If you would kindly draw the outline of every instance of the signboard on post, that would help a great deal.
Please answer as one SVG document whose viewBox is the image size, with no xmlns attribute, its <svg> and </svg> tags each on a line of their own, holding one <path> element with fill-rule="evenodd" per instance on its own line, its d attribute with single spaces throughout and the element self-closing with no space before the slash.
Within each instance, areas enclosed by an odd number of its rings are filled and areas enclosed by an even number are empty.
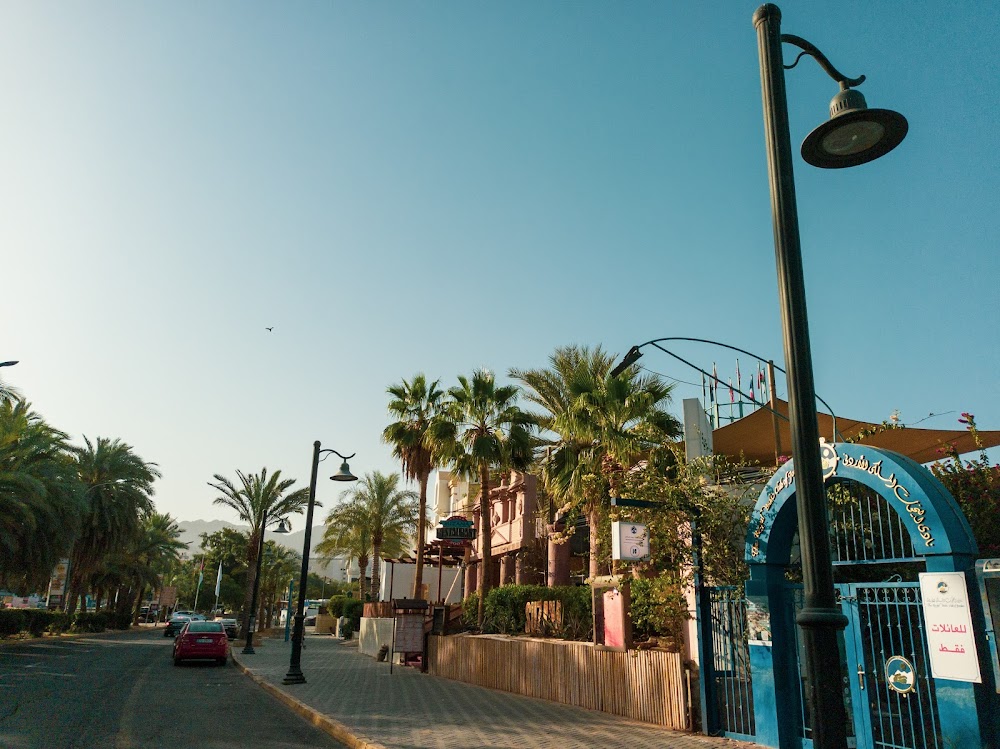
<svg viewBox="0 0 1000 749">
<path fill-rule="evenodd" d="M 467 541 L 474 540 L 476 536 L 474 522 L 461 516 L 453 516 L 442 521 L 440 525 L 436 528 L 436 538 L 443 541 Z"/>
<path fill-rule="evenodd" d="M 981 683 L 981 678 L 964 573 L 958 572 L 937 573 L 919 573 L 922 604 L 932 677 L 967 682 Z"/>
<path fill-rule="evenodd" d="M 645 561 L 650 559 L 650 550 L 648 529 L 645 524 L 620 521 L 613 521 L 612 526 L 612 559 L 622 561 Z"/>
<path fill-rule="evenodd" d="M 46 607 L 50 609 L 61 608 L 65 597 L 68 578 L 69 564 L 69 559 L 62 559 L 56 565 L 52 573 L 48 589 Z"/>
<path fill-rule="evenodd" d="M 175 586 L 167 586 L 161 589 L 159 597 L 159 605 L 165 608 L 173 608 L 176 604 L 176 596 L 177 590 Z"/>
</svg>

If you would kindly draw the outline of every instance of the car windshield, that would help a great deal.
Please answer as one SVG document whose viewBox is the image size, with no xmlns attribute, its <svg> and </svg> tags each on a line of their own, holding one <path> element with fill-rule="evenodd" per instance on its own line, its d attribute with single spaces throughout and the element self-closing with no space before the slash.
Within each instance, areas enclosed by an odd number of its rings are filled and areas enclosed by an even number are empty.
<svg viewBox="0 0 1000 749">
<path fill-rule="evenodd" d="M 224 632 L 223 627 L 221 623 L 217 622 L 201 622 L 193 621 L 188 625 L 187 632 Z"/>
</svg>

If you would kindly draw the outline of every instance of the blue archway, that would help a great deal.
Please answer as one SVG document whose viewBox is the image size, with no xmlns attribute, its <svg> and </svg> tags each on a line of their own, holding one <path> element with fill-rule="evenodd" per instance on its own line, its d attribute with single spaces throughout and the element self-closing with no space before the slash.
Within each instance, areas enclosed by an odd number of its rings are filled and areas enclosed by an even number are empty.
<svg viewBox="0 0 1000 749">
<path fill-rule="evenodd" d="M 782 465 L 762 490 L 754 506 L 745 541 L 745 558 L 751 570 L 746 589 L 748 655 L 751 677 L 757 743 L 777 747 L 808 746 L 807 731 L 804 727 L 794 603 L 796 586 L 789 583 L 788 574 L 797 532 L 794 461 Z M 821 453 L 825 484 L 858 485 L 879 503 L 883 513 L 876 518 L 892 517 L 900 537 L 907 536 L 905 560 L 896 553 L 890 561 L 908 563 L 928 572 L 961 572 L 970 578 L 978 550 L 972 531 L 953 497 L 926 468 L 899 454 L 865 445 L 823 442 Z M 986 707 L 988 686 L 930 677 L 928 669 L 922 669 L 925 688 L 918 695 L 933 713 L 934 732 L 978 746 L 985 730 L 979 716 Z M 906 606 L 914 638 L 923 638 L 918 582 L 891 582 L 878 576 L 868 578 L 887 582 L 840 585 L 845 614 L 874 611 L 876 606 Z M 852 665 L 851 692 L 858 747 L 873 745 L 861 733 L 872 731 L 867 711 L 874 708 L 872 690 L 854 684 L 852 675 L 856 662 L 846 653 L 879 631 L 870 620 L 857 618 L 844 634 L 845 656 Z M 885 665 L 870 653 L 865 664 L 857 665 L 859 681 Z M 867 520 L 862 516 L 855 526 L 864 527 Z M 926 643 L 918 644 L 926 657 Z"/>
</svg>

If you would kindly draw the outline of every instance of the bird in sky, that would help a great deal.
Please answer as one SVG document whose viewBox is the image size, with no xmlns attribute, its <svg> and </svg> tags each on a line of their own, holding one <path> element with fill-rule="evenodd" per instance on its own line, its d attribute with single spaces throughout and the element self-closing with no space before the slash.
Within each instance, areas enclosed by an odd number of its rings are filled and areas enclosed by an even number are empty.
<svg viewBox="0 0 1000 749">
<path fill-rule="evenodd" d="M 266 327 L 265 329 L 269 332 L 273 331 L 273 327 Z"/>
</svg>

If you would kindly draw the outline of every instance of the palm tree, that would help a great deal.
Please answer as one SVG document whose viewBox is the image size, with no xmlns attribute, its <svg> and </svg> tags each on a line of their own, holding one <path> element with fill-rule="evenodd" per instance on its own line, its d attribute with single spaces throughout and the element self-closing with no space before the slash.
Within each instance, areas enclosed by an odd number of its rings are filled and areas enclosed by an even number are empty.
<svg viewBox="0 0 1000 749">
<path fill-rule="evenodd" d="M 275 609 L 275 602 L 283 591 L 287 590 L 289 580 L 293 580 L 301 566 L 301 555 L 294 551 L 269 540 L 265 544 L 261 572 L 261 580 L 259 600 L 258 621 L 265 622 L 265 626 L 270 626 Z"/>
<path fill-rule="evenodd" d="M 644 453 L 680 436 L 681 424 L 663 408 L 670 401 L 671 387 L 656 376 L 641 376 L 639 367 L 633 365 L 617 376 L 609 375 L 615 359 L 600 348 L 570 346 L 558 348 L 550 358 L 550 368 L 539 370 L 513 370 L 509 373 L 527 387 L 526 398 L 545 410 L 536 417 L 542 428 L 554 434 L 549 457 L 544 463 L 543 472 L 547 487 L 566 507 L 581 506 L 586 514 L 590 530 L 590 576 L 599 575 L 598 525 L 615 473 L 631 467 Z"/>
<path fill-rule="evenodd" d="M 70 560 L 70 593 L 66 609 L 70 614 L 75 611 L 77 600 L 85 591 L 86 582 L 97 571 L 110 550 L 125 546 L 137 532 L 145 518 L 153 512 L 153 484 L 160 475 L 155 463 L 146 462 L 127 444 L 118 439 L 99 438 L 93 443 L 84 436 L 85 447 L 74 449 L 78 474 L 85 487 L 85 491 L 89 504 L 82 523 L 81 534 L 74 545 Z"/>
<path fill-rule="evenodd" d="M 213 501 L 235 510 L 240 520 L 250 525 L 250 531 L 245 558 L 248 570 L 243 608 L 247 628 L 251 612 L 254 582 L 256 578 L 257 562 L 262 535 L 269 524 L 295 513 L 302 513 L 308 503 L 310 493 L 306 487 L 286 494 L 295 483 L 295 479 L 281 479 L 281 470 L 275 471 L 269 478 L 266 466 L 259 474 L 245 474 L 237 469 L 236 473 L 241 486 L 237 486 L 227 478 L 218 474 L 213 475 L 216 483 L 208 483 L 222 494 Z"/>
<path fill-rule="evenodd" d="M 343 504 L 336 509 L 336 517 L 344 530 L 354 527 L 366 528 L 371 540 L 371 555 L 373 566 L 371 588 L 372 598 L 378 600 L 380 581 L 380 562 L 383 554 L 397 556 L 407 547 L 418 522 L 418 496 L 415 491 L 398 489 L 400 474 L 385 474 L 375 471 L 366 475 L 353 487 L 342 495 Z M 347 531 L 357 532 L 363 535 L 364 531 Z"/>
<path fill-rule="evenodd" d="M 533 418 L 516 406 L 519 389 L 515 386 L 497 386 L 492 372 L 481 370 L 474 373 L 471 379 L 459 375 L 459 385 L 449 389 L 443 412 L 433 421 L 428 433 L 428 439 L 438 453 L 460 474 L 479 477 L 481 489 L 480 512 L 480 570 L 478 624 L 482 627 L 484 615 L 484 603 L 491 584 L 491 544 L 492 524 L 490 501 L 490 470 L 525 469 L 531 460 L 531 437 L 534 426 Z"/>
<path fill-rule="evenodd" d="M 439 379 L 428 384 L 424 375 L 419 372 L 409 383 L 405 379 L 399 384 L 390 386 L 387 391 L 392 397 L 388 409 L 391 415 L 399 419 L 386 427 L 383 433 L 383 441 L 393 445 L 393 454 L 402 461 L 403 473 L 407 480 L 416 480 L 419 485 L 419 511 L 417 531 L 415 575 L 412 598 L 422 598 L 422 582 L 427 522 L 427 490 L 429 477 L 437 462 L 428 440 L 427 435 L 431 421 L 441 410 L 443 391 L 438 388 Z"/>
<path fill-rule="evenodd" d="M 48 425 L 24 401 L 6 400 L 0 403 L 0 586 L 26 593 L 43 588 L 58 561 L 67 556 L 79 530 L 86 503 L 66 435 Z"/>
<path fill-rule="evenodd" d="M 345 504 L 331 509 L 326 519 L 323 537 L 316 546 L 316 552 L 324 556 L 328 560 L 336 556 L 344 557 L 348 566 L 356 560 L 360 570 L 359 593 L 360 600 L 366 600 L 367 586 L 367 570 L 372 550 L 372 542 L 371 529 L 356 505 Z"/>
</svg>

